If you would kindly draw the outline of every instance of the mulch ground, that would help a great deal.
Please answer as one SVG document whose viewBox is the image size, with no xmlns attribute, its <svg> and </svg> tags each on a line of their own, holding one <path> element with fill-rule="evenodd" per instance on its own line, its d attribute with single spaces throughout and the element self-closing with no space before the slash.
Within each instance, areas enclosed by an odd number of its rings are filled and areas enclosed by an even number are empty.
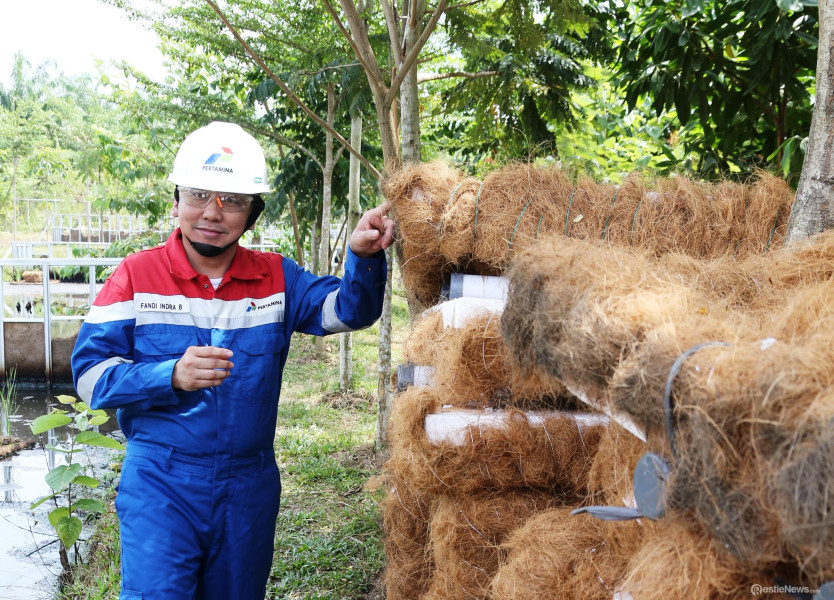
<svg viewBox="0 0 834 600">
<path fill-rule="evenodd" d="M 0 437 L 0 460 L 5 459 L 22 450 L 32 448 L 35 444 L 34 440 L 25 441 L 17 438 L 9 437 Z"/>
</svg>

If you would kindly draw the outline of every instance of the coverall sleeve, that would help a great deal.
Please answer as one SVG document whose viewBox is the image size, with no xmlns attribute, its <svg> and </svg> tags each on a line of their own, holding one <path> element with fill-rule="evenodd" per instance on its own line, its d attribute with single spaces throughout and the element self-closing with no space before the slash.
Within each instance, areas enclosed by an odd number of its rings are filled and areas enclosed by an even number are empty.
<svg viewBox="0 0 834 600">
<path fill-rule="evenodd" d="M 387 267 L 384 251 L 369 258 L 359 258 L 348 248 L 345 264 L 345 272 L 342 279 L 332 276 L 318 277 L 302 269 L 291 260 L 284 258 L 284 271 L 287 284 L 288 298 L 287 303 L 291 315 L 292 330 L 315 335 L 325 335 L 352 331 L 371 326 L 381 315 L 387 277 Z"/>
<path fill-rule="evenodd" d="M 179 357 L 156 363 L 134 363 L 134 333 L 136 317 L 133 295 L 130 289 L 128 272 L 123 263 L 104 285 L 81 328 L 71 358 L 71 362 L 74 384 L 79 396 L 94 409 L 123 407 L 127 406 L 144 409 L 154 406 L 175 404 L 180 401 L 170 382 L 174 366 Z"/>
</svg>

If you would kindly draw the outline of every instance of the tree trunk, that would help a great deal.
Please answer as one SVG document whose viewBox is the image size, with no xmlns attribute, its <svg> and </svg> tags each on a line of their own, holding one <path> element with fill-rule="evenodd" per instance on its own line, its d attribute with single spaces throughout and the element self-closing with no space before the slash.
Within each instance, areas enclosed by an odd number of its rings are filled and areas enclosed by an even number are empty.
<svg viewBox="0 0 834 600">
<path fill-rule="evenodd" d="M 377 448 L 382 448 L 388 444 L 388 437 L 390 417 L 393 406 L 394 393 L 391 383 L 391 324 L 391 296 L 393 264 L 391 248 L 387 248 L 386 253 L 386 258 L 388 266 L 388 274 L 383 306 L 382 318 L 380 323 L 379 346 L 378 389 L 378 408 L 377 412 L 378 422 L 376 444 Z"/>
<path fill-rule="evenodd" d="M 330 240 L 331 218 L 332 188 L 332 178 L 335 165 L 333 149 L 333 135 L 326 130 L 325 139 L 325 164 L 322 170 L 323 182 L 322 189 L 321 222 L 319 248 L 318 275 L 327 275 L 330 271 Z M 331 129 L 335 120 L 336 99 L 332 84 L 327 86 L 327 111 L 326 120 Z M 325 356 L 325 340 L 321 337 L 315 337 L 315 350 L 318 357 Z"/>
<path fill-rule="evenodd" d="M 12 189 L 13 211 L 13 241 L 16 241 L 17 227 L 17 206 L 16 183 L 16 176 L 18 165 L 19 160 L 16 155 L 13 160 Z"/>
<path fill-rule="evenodd" d="M 377 112 L 385 173 L 397 170 L 402 163 L 395 121 L 394 108 L 399 91 L 400 80 L 392 80 L 390 88 L 386 85 L 369 40 L 368 26 L 352 0 L 340 0 L 351 34 L 348 39 L 367 76 L 373 95 Z M 380 324 L 378 405 L 378 423 L 377 442 L 384 444 L 387 437 L 387 420 L 393 399 L 390 382 L 391 376 L 391 309 L 392 253 L 389 249 L 386 253 L 388 265 L 388 282 L 382 318 Z M 436 26 L 446 7 L 446 0 L 439 0 L 429 21 L 421 31 L 422 23 L 414 14 L 411 29 L 422 32 L 404 54 L 398 53 L 398 24 L 389 21 L 389 34 L 393 55 L 402 55 L 402 62 L 396 65 L 401 72 L 417 71 L 417 52 Z M 411 134 L 419 137 L 419 128 Z M 326 6 L 332 11 L 329 2 L 325 1 Z"/>
<path fill-rule="evenodd" d="M 401 116 L 400 121 L 402 156 L 404 164 L 421 162 L 419 91 L 417 77 L 417 68 L 412 68 L 404 79 L 401 90 Z M 424 0 L 418 0 L 415 4 L 415 15 L 410 15 L 411 0 L 404 0 L 403 13 L 408 19 L 408 25 L 405 37 L 406 54 L 415 45 L 419 37 L 421 24 L 425 8 Z"/>
<path fill-rule="evenodd" d="M 321 236 L 319 242 L 319 275 L 329 274 L 330 268 L 330 240 L 331 218 L 332 188 L 332 179 L 334 167 L 333 135 L 326 131 L 325 138 L 325 163 L 322 171 L 323 181 L 323 193 L 321 215 Z M 327 123 L 332 127 L 335 120 L 336 98 L 331 84 L 327 88 Z"/>
<path fill-rule="evenodd" d="M 834 96 L 834 63 L 830 60 L 834 42 L 834 0 L 820 0 L 819 5 L 819 37 L 815 104 L 811 125 L 807 152 L 787 228 L 786 244 L 790 244 L 817 234 L 834 226 Z"/>
<path fill-rule="evenodd" d="M 291 219 L 296 250 L 296 263 L 303 268 L 305 265 L 304 255 L 299 226 L 297 213 L 295 205 L 295 199 L 294 192 L 289 192 L 288 203 Z M 280 157 L 283 161 L 285 157 L 283 146 L 279 144 L 278 149 Z M 313 252 L 315 247 L 313 246 Z"/>
<path fill-rule="evenodd" d="M 311 260 L 310 271 L 316 275 L 319 271 L 319 260 L 318 243 L 320 227 L 320 214 L 317 213 L 316 218 L 316 222 L 312 225 L 310 234 L 311 238 L 310 246 L 311 250 Z"/>
<path fill-rule="evenodd" d="M 360 163 L 355 156 L 351 154 L 349 167 L 348 216 L 345 239 L 349 240 L 361 216 L 360 195 Z M 353 344 L 352 333 L 347 332 L 340 334 L 340 389 L 344 392 L 353 388 L 353 363 L 352 348 Z M 350 140 L 351 146 L 361 152 L 362 131 L 363 121 L 361 114 L 351 118 L 351 136 Z M 347 242 L 343 249 L 343 261 L 347 251 Z"/>
<path fill-rule="evenodd" d="M 301 241 L 300 231 L 299 227 L 297 214 L 294 199 L 294 193 L 290 191 L 288 201 L 293 229 L 293 233 L 296 247 L 296 263 L 303 268 L 305 264 L 303 248 Z"/>
</svg>

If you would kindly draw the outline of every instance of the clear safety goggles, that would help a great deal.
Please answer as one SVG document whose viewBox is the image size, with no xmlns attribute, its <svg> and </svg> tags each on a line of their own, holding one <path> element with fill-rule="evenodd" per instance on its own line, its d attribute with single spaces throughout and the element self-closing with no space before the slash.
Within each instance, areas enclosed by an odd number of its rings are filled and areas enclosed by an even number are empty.
<svg viewBox="0 0 834 600">
<path fill-rule="evenodd" d="M 184 187 L 179 187 L 179 193 L 180 199 L 190 206 L 197 208 L 205 208 L 213 201 L 217 202 L 219 209 L 225 212 L 232 213 L 248 211 L 254 199 L 252 195 L 215 192 Z"/>
</svg>

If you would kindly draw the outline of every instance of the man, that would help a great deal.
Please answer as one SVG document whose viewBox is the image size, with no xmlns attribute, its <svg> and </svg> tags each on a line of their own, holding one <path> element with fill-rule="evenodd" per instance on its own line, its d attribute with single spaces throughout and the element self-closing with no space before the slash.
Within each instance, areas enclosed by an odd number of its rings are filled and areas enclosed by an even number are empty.
<svg viewBox="0 0 834 600">
<path fill-rule="evenodd" d="M 120 427 L 129 441 L 115 505 L 120 519 L 122 554 L 122 600 L 263 599 L 271 564 L 281 485 L 273 450 L 281 378 L 293 330 L 320 336 L 370 326 L 380 315 L 387 273 L 383 250 L 393 242 L 393 223 L 382 206 L 364 214 L 350 240 L 343 279 L 314 276 L 280 254 L 252 252 L 239 246 L 240 236 L 253 226 L 264 206 L 260 193 L 268 192 L 264 154 L 257 141 L 235 124 L 215 122 L 190 134 L 179 148 L 169 180 L 176 185 L 172 214 L 180 221 L 165 245 L 128 256 L 106 282 L 81 329 L 72 358 L 75 385 L 80 397 L 96 408 L 117 408 Z"/>
</svg>

